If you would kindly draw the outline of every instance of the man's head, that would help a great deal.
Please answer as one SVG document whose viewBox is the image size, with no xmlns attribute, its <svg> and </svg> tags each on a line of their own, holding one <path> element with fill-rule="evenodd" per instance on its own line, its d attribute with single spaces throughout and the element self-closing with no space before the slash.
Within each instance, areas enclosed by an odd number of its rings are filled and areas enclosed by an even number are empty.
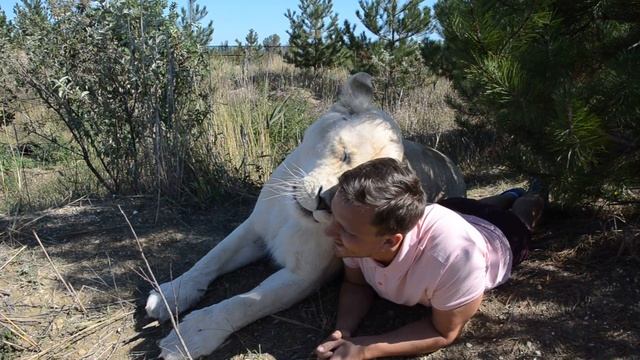
<svg viewBox="0 0 640 360">
<path fill-rule="evenodd" d="M 408 231 L 412 229 L 423 214 L 426 203 L 426 199 L 419 180 L 415 174 L 407 165 L 390 158 L 379 158 L 367 162 L 347 171 L 340 177 L 336 194 L 332 202 L 333 221 L 327 230 L 327 234 L 333 238 L 336 244 L 336 252 L 338 256 L 373 257 L 394 252 Z"/>
</svg>

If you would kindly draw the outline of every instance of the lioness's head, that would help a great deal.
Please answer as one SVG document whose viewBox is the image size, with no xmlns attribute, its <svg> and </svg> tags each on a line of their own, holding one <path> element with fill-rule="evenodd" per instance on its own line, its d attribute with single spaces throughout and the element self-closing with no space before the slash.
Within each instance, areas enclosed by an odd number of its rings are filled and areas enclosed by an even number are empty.
<svg viewBox="0 0 640 360">
<path fill-rule="evenodd" d="M 342 90 L 337 102 L 305 131 L 302 143 L 290 154 L 274 173 L 267 187 L 280 195 L 285 196 L 292 201 L 286 201 L 289 210 L 295 215 L 310 221 L 327 222 L 329 218 L 328 198 L 332 195 L 332 191 L 342 173 L 372 159 L 386 157 L 403 160 L 403 146 L 399 127 L 386 113 L 372 105 L 372 77 L 365 73 L 359 73 L 349 78 Z"/>
</svg>

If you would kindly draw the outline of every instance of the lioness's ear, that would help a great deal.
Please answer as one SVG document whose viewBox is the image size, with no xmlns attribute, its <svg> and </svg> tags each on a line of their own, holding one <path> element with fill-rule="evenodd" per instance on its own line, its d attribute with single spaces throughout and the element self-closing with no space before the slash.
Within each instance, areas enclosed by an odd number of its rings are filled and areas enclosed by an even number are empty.
<svg viewBox="0 0 640 360">
<path fill-rule="evenodd" d="M 372 97 L 373 93 L 372 80 L 372 76 L 367 73 L 361 72 L 351 76 L 341 90 L 339 97 L 339 103 L 351 113 L 356 113 L 363 112 L 370 109 L 372 106 Z"/>
</svg>

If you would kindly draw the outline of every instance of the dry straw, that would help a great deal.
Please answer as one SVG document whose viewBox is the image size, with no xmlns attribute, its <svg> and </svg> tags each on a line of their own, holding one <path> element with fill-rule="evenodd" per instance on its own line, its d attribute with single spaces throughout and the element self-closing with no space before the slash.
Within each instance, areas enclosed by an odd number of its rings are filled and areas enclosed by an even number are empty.
<svg viewBox="0 0 640 360">
<path fill-rule="evenodd" d="M 65 280 L 58 270 L 54 263 L 51 259 L 39 237 L 34 229 L 33 233 L 35 237 L 43 251 L 47 259 L 51 265 L 55 273 L 59 279 L 73 298 L 80 309 L 85 315 L 87 312 L 86 308 L 85 308 L 72 285 L 66 282 Z"/>
</svg>

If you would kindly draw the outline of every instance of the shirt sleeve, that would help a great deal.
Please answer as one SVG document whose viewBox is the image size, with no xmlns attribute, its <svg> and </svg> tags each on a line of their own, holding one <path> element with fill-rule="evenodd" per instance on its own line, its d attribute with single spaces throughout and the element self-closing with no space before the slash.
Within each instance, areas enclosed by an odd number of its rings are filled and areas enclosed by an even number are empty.
<svg viewBox="0 0 640 360">
<path fill-rule="evenodd" d="M 455 255 L 444 269 L 442 274 L 435 287 L 431 300 L 431 305 L 438 310 L 452 310 L 468 303 L 482 295 L 485 289 L 486 273 L 486 262 L 482 254 L 478 251 L 467 249 L 462 249 L 459 253 Z"/>
<path fill-rule="evenodd" d="M 359 262 L 354 258 L 345 257 L 343 258 L 342 258 L 344 265 L 350 268 L 360 268 Z"/>
</svg>

